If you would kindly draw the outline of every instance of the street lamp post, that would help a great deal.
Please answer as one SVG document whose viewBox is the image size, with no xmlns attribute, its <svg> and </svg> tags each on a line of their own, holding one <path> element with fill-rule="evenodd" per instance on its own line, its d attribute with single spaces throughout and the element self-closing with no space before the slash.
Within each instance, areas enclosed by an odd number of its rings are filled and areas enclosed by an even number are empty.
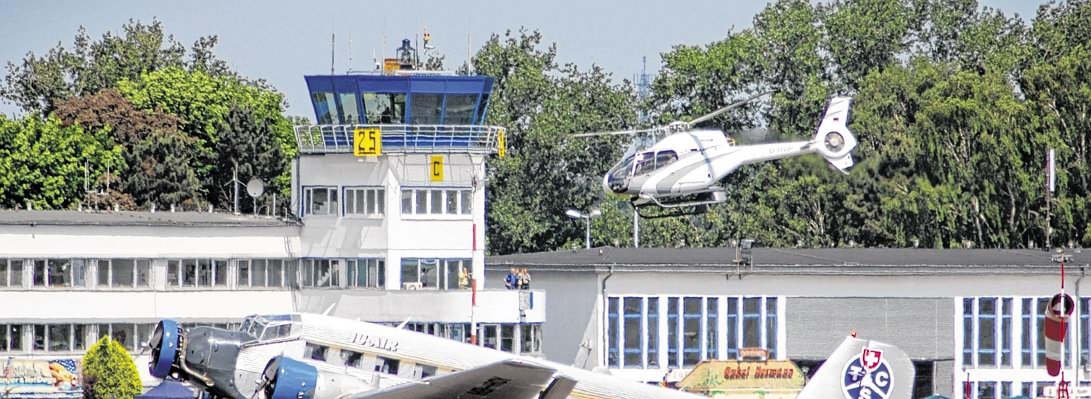
<svg viewBox="0 0 1091 399">
<path fill-rule="evenodd" d="M 601 211 L 595 207 L 588 210 L 580 211 L 572 208 L 568 208 L 565 213 L 569 217 L 575 219 L 585 219 L 586 225 L 585 247 L 590 250 L 591 246 L 590 235 L 591 218 L 596 217 L 601 215 Z"/>
</svg>

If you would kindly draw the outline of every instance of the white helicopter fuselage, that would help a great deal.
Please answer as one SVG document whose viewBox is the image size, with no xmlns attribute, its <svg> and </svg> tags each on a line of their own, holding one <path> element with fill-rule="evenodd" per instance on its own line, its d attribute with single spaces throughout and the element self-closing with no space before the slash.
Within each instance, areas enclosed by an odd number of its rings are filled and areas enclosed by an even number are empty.
<svg viewBox="0 0 1091 399">
<path fill-rule="evenodd" d="M 628 157 L 609 171 L 602 182 L 607 192 L 630 195 L 636 205 L 656 203 L 664 207 L 679 200 L 682 205 L 721 202 L 723 189 L 719 184 L 726 176 L 745 164 L 768 161 L 818 152 L 837 168 L 843 171 L 853 164 L 850 152 L 857 142 L 847 127 L 850 98 L 840 97 L 832 99 L 813 140 L 749 145 L 736 145 L 719 130 L 694 130 L 678 132 L 664 138 L 652 146 Z M 691 197 L 708 193 L 721 193 L 719 197 L 696 199 Z"/>
</svg>

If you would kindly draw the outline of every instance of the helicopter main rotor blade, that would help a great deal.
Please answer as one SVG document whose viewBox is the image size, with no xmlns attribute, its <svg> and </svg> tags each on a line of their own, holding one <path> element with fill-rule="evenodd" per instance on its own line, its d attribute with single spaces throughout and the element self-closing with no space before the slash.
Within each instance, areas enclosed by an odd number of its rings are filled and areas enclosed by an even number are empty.
<svg viewBox="0 0 1091 399">
<path fill-rule="evenodd" d="M 639 129 L 634 129 L 617 131 L 601 132 L 597 132 L 574 134 L 569 136 L 578 138 L 583 137 L 601 136 L 620 135 L 631 135 L 654 132 L 663 128 L 660 127 L 653 128 Z"/>
<path fill-rule="evenodd" d="M 713 118 L 727 111 L 748 103 L 766 95 L 773 93 L 773 91 L 767 91 L 752 96 L 748 98 L 738 101 L 723 107 L 703 116 L 697 118 L 686 123 L 690 127 Z"/>
</svg>

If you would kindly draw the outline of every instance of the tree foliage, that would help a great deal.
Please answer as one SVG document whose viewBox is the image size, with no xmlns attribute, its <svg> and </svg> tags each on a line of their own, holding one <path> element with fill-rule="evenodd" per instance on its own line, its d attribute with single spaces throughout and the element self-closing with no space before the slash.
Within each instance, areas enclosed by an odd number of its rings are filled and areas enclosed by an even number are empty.
<svg viewBox="0 0 1091 399">
<path fill-rule="evenodd" d="M 129 353 L 121 343 L 109 337 L 103 337 L 89 348 L 82 360 L 83 378 L 85 397 L 91 399 L 131 399 L 140 394 L 142 389 L 142 383 L 135 363 Z"/>
<path fill-rule="evenodd" d="M 108 170 L 117 171 L 125 167 L 121 147 L 113 144 L 108 135 L 101 131 L 87 132 L 79 126 L 66 126 L 55 117 L 43 118 L 35 116 L 12 120 L 0 115 L 0 206 L 7 208 L 25 208 L 29 202 L 34 209 L 52 209 L 73 207 L 83 196 L 84 188 L 99 189 L 99 176 L 106 174 Z"/>
<path fill-rule="evenodd" d="M 489 106 L 488 124 L 507 126 L 507 158 L 491 160 L 487 193 L 489 204 L 488 221 L 490 226 L 498 226 L 489 230 L 489 246 L 495 252 L 536 251 L 568 245 L 582 236 L 583 226 L 564 216 L 567 208 L 585 208 L 599 201 L 603 195 L 599 184 L 601 177 L 622 151 L 617 138 L 573 140 L 566 136 L 574 133 L 622 128 L 635 122 L 636 114 L 630 86 L 616 84 L 598 67 L 582 70 L 573 65 L 558 66 L 555 62 L 556 49 L 552 46 L 543 48 L 540 33 L 523 31 L 513 33 L 509 31 L 504 36 L 494 35 L 472 59 L 478 73 L 495 77 L 494 95 Z"/>
<path fill-rule="evenodd" d="M 143 74 L 170 67 L 182 67 L 216 74 L 233 75 L 222 60 L 218 60 L 211 51 L 217 40 L 215 36 L 199 38 L 193 47 L 191 60 L 185 60 L 185 47 L 165 32 L 161 22 L 154 20 L 149 24 L 131 20 L 122 27 L 122 34 L 107 32 L 98 40 L 93 40 L 82 27 L 74 40 L 73 48 L 69 50 L 59 44 L 42 55 L 29 53 L 21 64 L 8 63 L 7 68 L 8 73 L 0 93 L 30 113 L 46 115 L 53 111 L 58 103 L 70 97 L 96 93 L 104 89 L 115 87 L 119 81 L 137 79 Z"/>
<path fill-rule="evenodd" d="M 139 109 L 169 113 L 179 118 L 181 131 L 196 142 L 196 153 L 192 164 L 207 200 L 219 208 L 227 208 L 233 203 L 228 185 L 232 178 L 232 168 L 222 164 L 233 156 L 244 170 L 254 170 L 256 174 L 247 174 L 240 171 L 239 178 L 244 181 L 252 177 L 262 177 L 285 195 L 288 188 L 289 174 L 286 161 L 297 153 L 290 120 L 283 114 L 283 95 L 257 82 L 250 82 L 233 77 L 209 75 L 200 71 L 188 71 L 178 68 L 166 68 L 158 71 L 142 75 L 138 81 L 120 81 L 118 91 Z M 246 152 L 220 153 L 235 147 L 236 142 L 222 143 L 225 134 L 237 134 L 259 135 L 245 140 L 258 141 L 260 153 Z M 238 108 L 233 121 L 247 124 L 233 128 L 229 115 L 234 107 Z M 274 156 L 281 158 L 279 162 L 272 162 L 267 159 Z M 268 168 L 272 166 L 279 167 L 274 173 Z M 246 129 L 259 129 L 245 132 Z"/>
<path fill-rule="evenodd" d="M 756 92 L 774 89 L 771 99 L 721 115 L 704 126 L 732 130 L 765 124 L 789 139 L 809 139 L 829 95 L 854 95 L 854 130 L 860 141 L 856 166 L 848 176 L 830 171 L 819 157 L 804 157 L 742 167 L 723 181 L 729 201 L 700 216 L 640 221 L 642 246 L 723 246 L 738 238 L 752 238 L 771 246 L 847 246 L 1020 247 L 1045 245 L 1044 156 L 1049 147 L 1057 149 L 1058 190 L 1051 207 L 1054 244 L 1091 245 L 1091 153 L 1091 79 L 1091 1 L 1081 0 L 1044 5 L 1031 23 L 968 0 L 844 0 L 815 6 L 805 0 L 772 1 L 754 20 L 754 26 L 705 45 L 679 45 L 663 55 L 663 67 L 644 106 L 658 124 L 693 118 Z M 604 212 L 592 225 L 595 245 L 629 245 L 632 229 L 631 210 L 598 192 L 598 180 L 576 175 L 569 162 L 580 157 L 551 149 L 578 146 L 579 140 L 560 138 L 584 121 L 584 105 L 571 112 L 568 125 L 554 126 L 541 113 L 552 108 L 555 47 L 541 48 L 539 34 L 527 34 L 501 41 L 494 38 L 474 60 L 484 73 L 500 77 L 489 122 L 515 128 L 522 135 L 509 141 L 520 154 L 499 162 L 490 182 L 490 250 L 501 253 L 575 246 L 582 240 L 582 225 L 561 220 L 558 201 L 577 208 L 597 204 Z M 587 193 L 552 181 L 566 171 L 567 185 L 591 187 Z M 578 172 L 600 174 L 608 166 L 590 163 Z M 537 126 L 555 130 L 544 136 Z M 613 162 L 617 153 L 602 152 Z"/>
</svg>

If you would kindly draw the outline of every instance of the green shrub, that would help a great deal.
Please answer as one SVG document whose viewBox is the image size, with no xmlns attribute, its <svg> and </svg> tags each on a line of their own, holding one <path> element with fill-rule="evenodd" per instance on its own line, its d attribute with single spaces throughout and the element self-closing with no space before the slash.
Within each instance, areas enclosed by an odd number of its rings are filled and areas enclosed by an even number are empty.
<svg viewBox="0 0 1091 399">
<path fill-rule="evenodd" d="M 89 399 L 131 399 L 142 392 L 142 383 L 135 363 L 129 353 L 119 342 L 108 337 L 103 337 L 89 348 L 83 359 L 83 382 L 84 398 Z"/>
</svg>

